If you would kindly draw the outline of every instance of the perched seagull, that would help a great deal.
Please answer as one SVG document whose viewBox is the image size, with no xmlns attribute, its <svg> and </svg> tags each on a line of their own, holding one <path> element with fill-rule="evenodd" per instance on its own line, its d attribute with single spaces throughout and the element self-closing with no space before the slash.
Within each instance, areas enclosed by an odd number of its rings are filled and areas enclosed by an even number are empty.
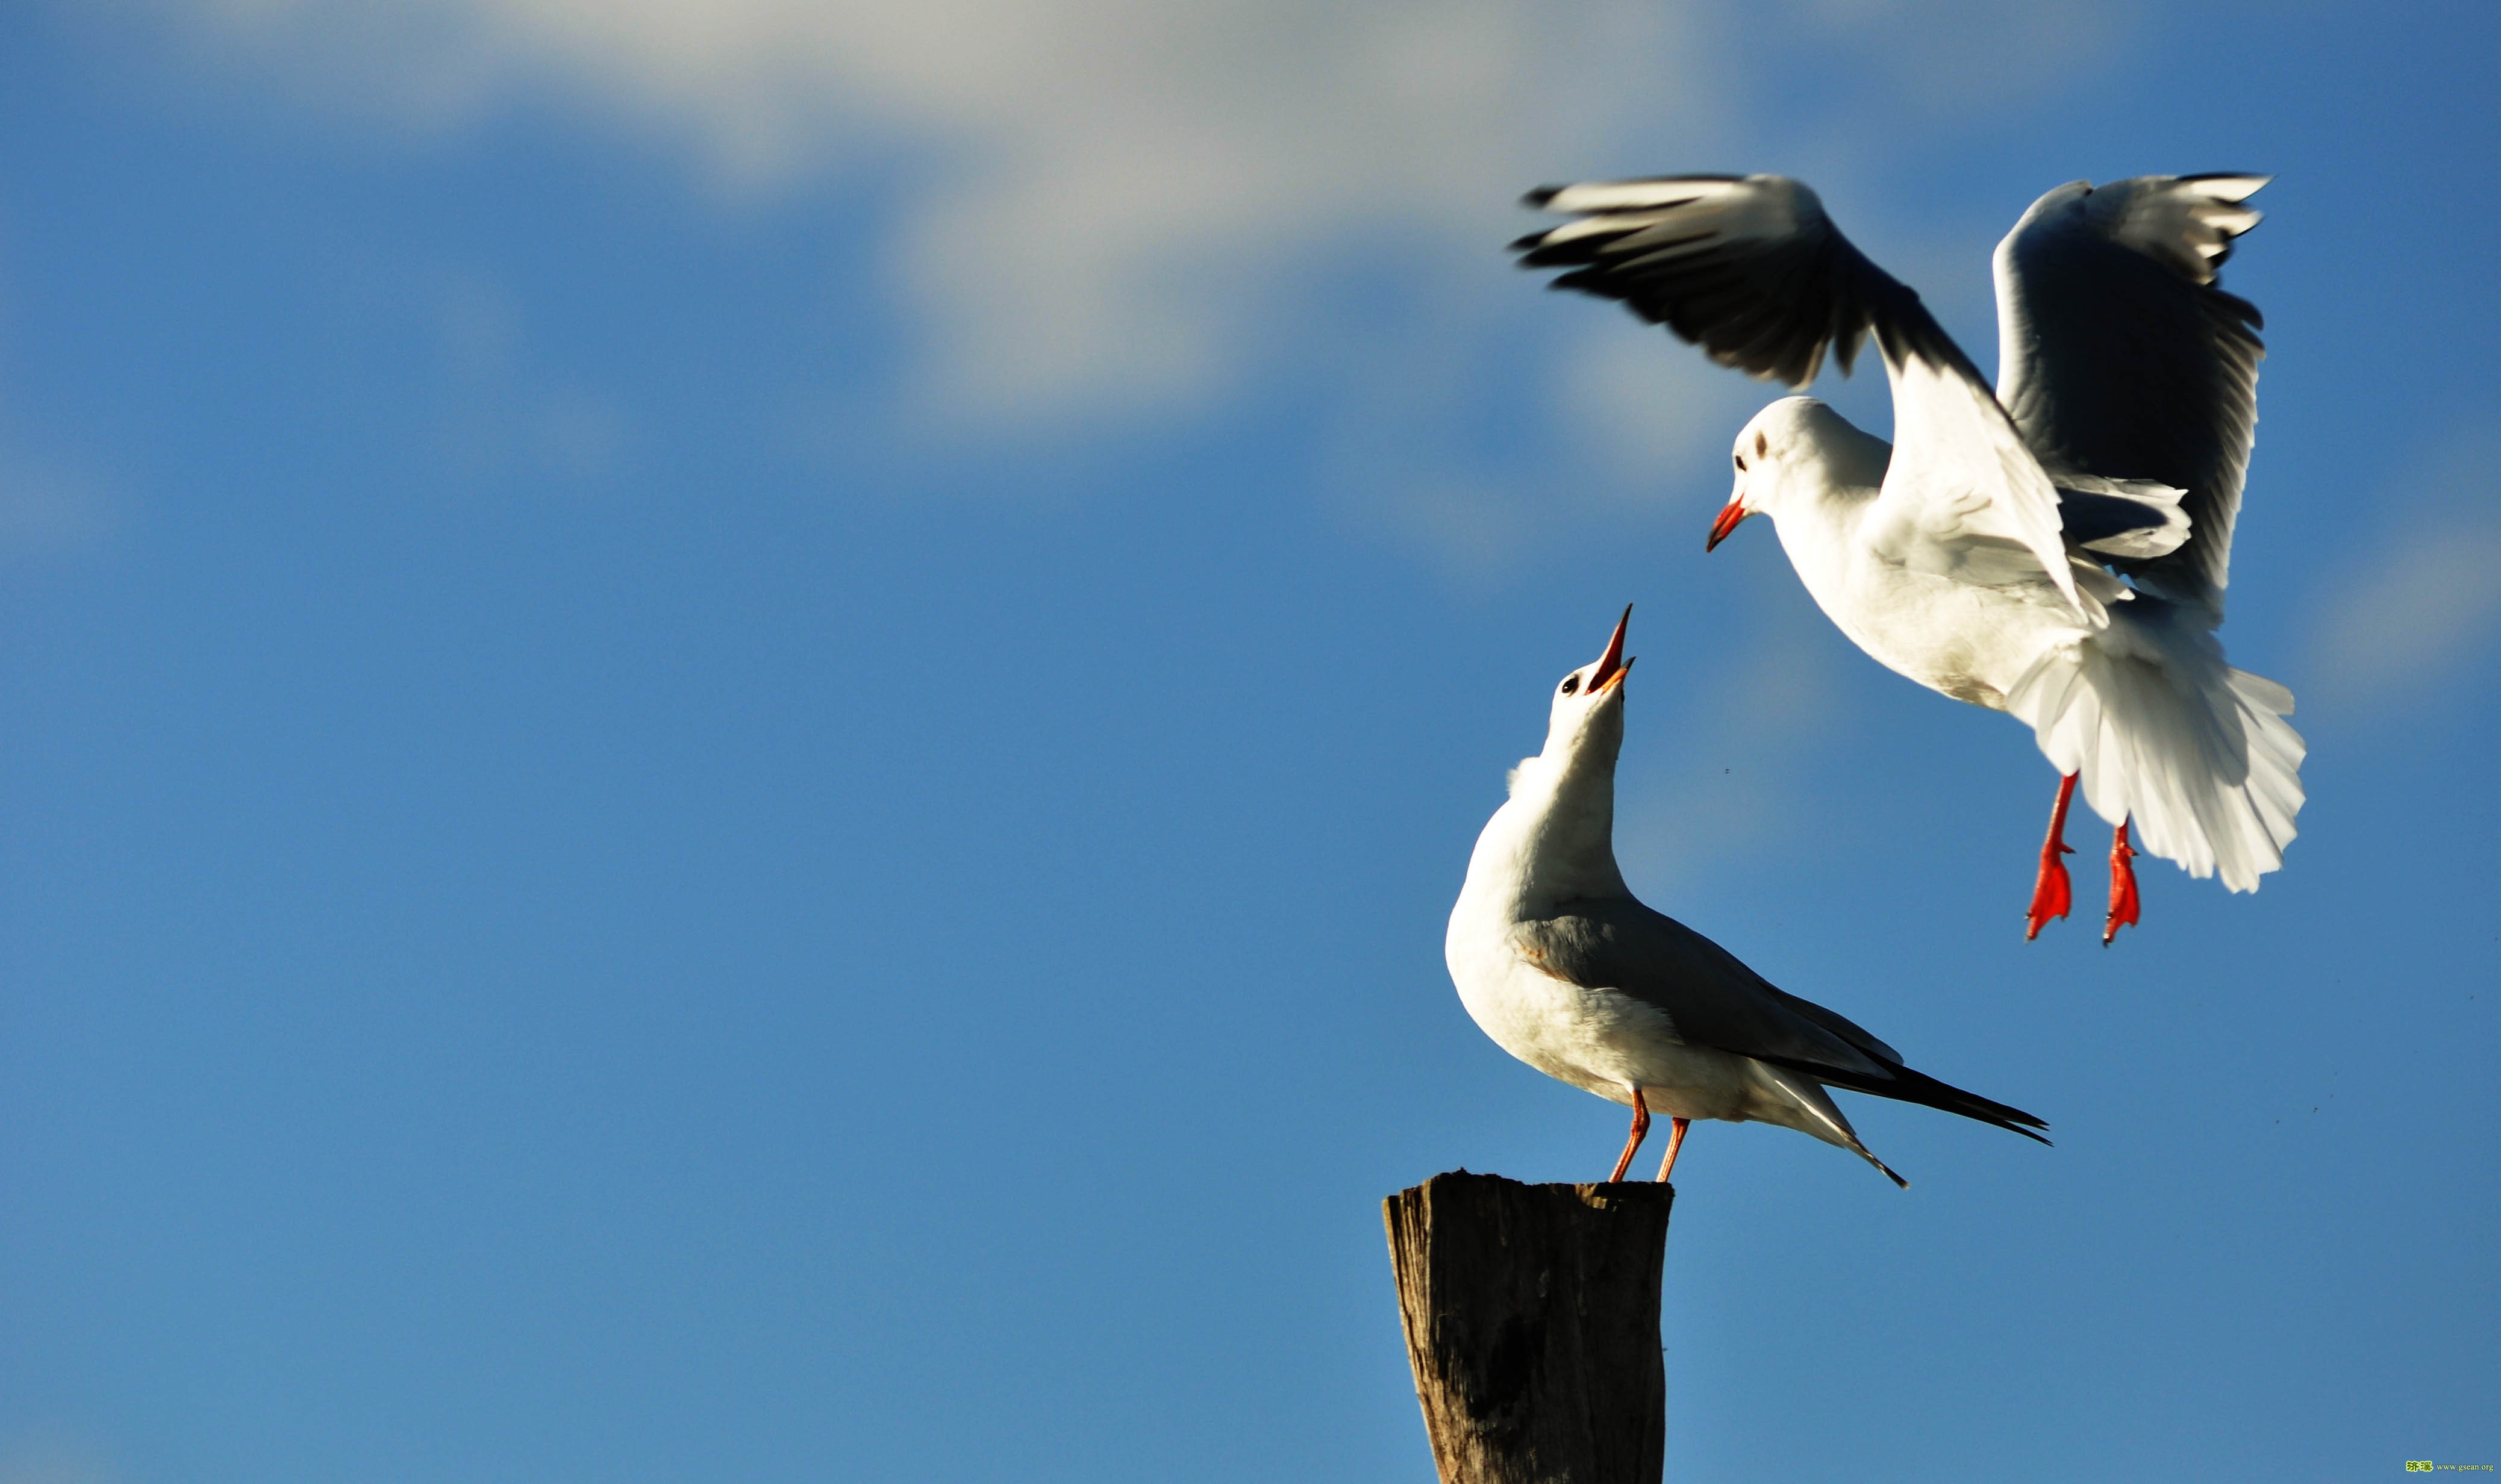
<svg viewBox="0 0 2501 1484">
<path fill-rule="evenodd" d="M 1784 177 L 1691 177 L 1567 185 L 1531 192 L 1528 204 L 1579 218 L 1513 244 L 1527 268 L 1570 267 L 1553 284 L 1610 298 L 1753 377 L 1807 386 L 1830 348 L 1846 372 L 1871 331 L 1887 371 L 1898 442 L 1890 446 L 1806 396 L 1774 401 L 1737 435 L 1734 493 L 1710 530 L 1709 549 L 1754 512 L 1771 516 L 1795 570 L 1823 611 L 1859 646 L 1886 667 L 1955 699 L 2008 712 L 2028 725 L 2061 777 L 2027 915 L 2027 939 L 2071 907 L 2063 825 L 2079 774 L 2090 807 L 2115 828 L 2104 944 L 2139 916 L 2135 846 L 2251 892 L 2294 837 L 2305 743 L 2284 719 L 2294 701 L 2282 684 L 2227 666 L 2218 640 L 2232 532 L 2252 440 L 2259 312 L 2217 286 L 2217 270 L 2259 214 L 2242 204 L 2267 177 L 2213 175 L 2061 185 L 2033 204 L 1994 251 L 2002 364 L 1995 391 L 1907 287 L 1877 268 L 1836 230 L 1811 189 Z"/>
<path fill-rule="evenodd" d="M 1795 1129 L 1860 1155 L 1900 1185 L 1908 1184 L 1867 1149 L 1826 1092 L 1830 1085 L 1942 1108 L 2046 1141 L 2041 1119 L 1908 1070 L 1897 1051 L 1841 1015 L 1775 988 L 1717 944 L 1635 900 L 1622 878 L 1612 847 L 1615 774 L 1623 736 L 1623 679 L 1633 662 L 1622 655 L 1629 607 L 1599 660 L 1565 676 L 1555 690 L 1544 750 L 1512 772 L 1509 797 L 1480 836 L 1445 939 L 1447 964 L 1471 1017 L 1506 1051 L 1551 1075 L 1633 1109 L 1629 1138 L 1609 1180 L 1622 1180 L 1657 1108 L 1674 1120 L 1658 1179 L 1668 1179 L 1691 1119 L 1758 1120 Z"/>
</svg>

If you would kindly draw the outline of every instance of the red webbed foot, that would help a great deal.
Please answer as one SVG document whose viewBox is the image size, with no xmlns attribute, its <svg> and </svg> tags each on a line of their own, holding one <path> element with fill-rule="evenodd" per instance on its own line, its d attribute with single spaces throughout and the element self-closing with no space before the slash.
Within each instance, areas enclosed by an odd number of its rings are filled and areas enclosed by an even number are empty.
<svg viewBox="0 0 2501 1484">
<path fill-rule="evenodd" d="M 2063 830 L 2078 775 L 2070 774 L 2062 777 L 2041 856 L 2034 893 L 2027 913 L 2026 940 L 2032 940 L 2050 920 L 2068 916 L 2072 907 L 2072 885 L 2061 856 L 2073 850 L 2063 842 Z"/>
<path fill-rule="evenodd" d="M 2123 822 L 2116 829 L 2110 861 L 2111 871 L 2110 904 L 2103 935 L 2103 943 L 2108 947 L 2121 927 L 2138 924 L 2140 912 L 2139 891 L 2130 859 L 2137 854 L 2129 842 L 2129 825 Z"/>
</svg>

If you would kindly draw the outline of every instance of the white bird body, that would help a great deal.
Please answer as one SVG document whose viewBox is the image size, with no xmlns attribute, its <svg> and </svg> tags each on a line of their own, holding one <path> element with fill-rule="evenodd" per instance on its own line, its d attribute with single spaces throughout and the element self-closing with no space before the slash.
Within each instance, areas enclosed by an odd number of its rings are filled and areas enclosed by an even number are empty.
<svg viewBox="0 0 2501 1484">
<path fill-rule="evenodd" d="M 1795 419 L 1802 427 L 1769 443 L 1773 453 L 1761 466 L 1781 478 L 1752 496 L 1753 509 L 1772 516 L 1782 545 L 1806 589 L 1835 625 L 1866 653 L 1898 674 L 1952 698 L 2002 711 L 2007 694 L 2047 648 L 2086 639 L 2094 629 L 2045 573 L 1984 587 L 1880 555 L 1899 543 L 1897 518 L 1881 494 L 1890 446 L 1853 428 L 1818 401 L 1794 397 L 1781 418 L 1759 417 L 1756 424 Z"/>
<path fill-rule="evenodd" d="M 1639 1086 L 1652 1109 L 1687 1119 L 1772 1121 L 1851 1148 L 1847 1123 L 1817 1085 L 1803 1099 L 1774 1070 L 1749 1057 L 1682 1040 L 1670 1014 L 1614 987 L 1585 987 L 1551 973 L 1527 955 L 1517 933 L 1520 924 L 1548 920 L 1573 901 L 1630 897 L 1612 851 L 1613 767 L 1567 789 L 1562 771 L 1541 756 L 1523 760 L 1513 775 L 1511 796 L 1482 832 L 1446 936 L 1446 960 L 1465 1009 L 1491 1039 L 1516 1058 L 1568 1084 L 1627 1106 Z"/>
<path fill-rule="evenodd" d="M 1770 515 L 1800 580 L 1836 626 L 1881 664 L 1945 695 L 2017 716 L 2065 777 L 2035 897 L 2034 925 L 2067 909 L 2059 830 L 2074 781 L 2118 834 L 2110 934 L 2136 917 L 2128 827 L 2146 849 L 2244 892 L 2280 865 L 2303 799 L 2289 691 L 2225 664 L 2216 637 L 2254 418 L 2257 311 L 2215 286 L 2215 270 L 2258 215 L 2242 205 L 2263 177 L 2163 177 L 2059 187 L 2033 205 L 1996 251 L 2004 375 L 1992 389 L 1908 289 L 1873 266 L 1834 229 L 1812 191 L 1792 181 L 1761 176 L 1679 178 L 1569 186 L 1532 193 L 1531 203 L 1581 218 L 1516 244 L 1529 267 L 1573 267 L 1556 284 L 1617 299 L 1734 367 L 1804 386 L 1833 347 L 1845 363 L 1871 332 L 1888 372 L 1899 445 L 1887 446 L 1810 397 L 1782 398 L 1755 415 L 1733 445 L 1736 484 L 1710 544 L 1753 513 Z"/>
<path fill-rule="evenodd" d="M 2302 799 L 2297 773 L 2304 745 L 2282 716 L 2293 704 L 2281 685 L 2228 667 L 2199 610 L 2129 588 L 2080 553 L 2062 552 L 2063 589 L 2028 548 L 1998 539 L 1930 535 L 1938 479 L 1810 397 L 1776 401 L 1740 431 L 1733 458 L 1744 460 L 1729 509 L 1768 515 L 1802 584 L 1845 636 L 1888 669 L 1953 699 L 2018 715 L 2062 774 L 2080 774 L 2087 802 L 2114 826 L 2134 819 L 2140 843 L 2201 876 L 2219 874 L 2232 890 L 2255 890 L 2259 874 L 2279 865 Z"/>
<path fill-rule="evenodd" d="M 1622 877 L 1612 845 L 1615 774 L 1623 726 L 1620 623 L 1604 658 L 1565 678 L 1554 700 L 1545 748 L 1513 771 L 1509 796 L 1480 835 L 1446 935 L 1446 960 L 1463 1005 L 1480 1027 L 1506 1051 L 1549 1075 L 1637 1110 L 1628 1161 L 1652 1108 L 1684 1120 L 1762 1121 L 1797 1130 L 1860 1155 L 1883 1171 L 1825 1090 L 1826 1082 L 1955 1111 L 2037 1138 L 2038 1119 L 1911 1072 L 1890 1047 L 1829 1010 L 1779 991 L 1714 943 L 1635 900 Z"/>
</svg>

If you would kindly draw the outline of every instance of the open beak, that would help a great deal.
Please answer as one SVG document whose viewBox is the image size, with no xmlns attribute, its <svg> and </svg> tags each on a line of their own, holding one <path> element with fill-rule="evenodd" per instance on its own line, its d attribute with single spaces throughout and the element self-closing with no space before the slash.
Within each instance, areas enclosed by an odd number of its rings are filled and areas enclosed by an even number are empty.
<svg viewBox="0 0 2501 1484">
<path fill-rule="evenodd" d="M 1590 679 L 1588 694 L 1594 696 L 1605 692 L 1619 683 L 1629 669 L 1631 661 L 1622 656 L 1631 607 L 1628 603 Z"/>
<path fill-rule="evenodd" d="M 1713 523 L 1706 545 L 1706 552 L 1714 549 L 1734 531 L 1739 524 L 1751 513 L 1744 506 L 1742 500 L 1735 500 L 1723 507 Z"/>
</svg>

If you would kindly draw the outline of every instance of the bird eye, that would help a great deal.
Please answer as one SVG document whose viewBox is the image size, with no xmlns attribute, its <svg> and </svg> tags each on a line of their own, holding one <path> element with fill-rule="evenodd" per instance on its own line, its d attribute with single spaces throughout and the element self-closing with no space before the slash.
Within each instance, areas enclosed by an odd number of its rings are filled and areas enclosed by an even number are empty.
<svg viewBox="0 0 2501 1484">
<path fill-rule="evenodd" d="M 1565 678 L 1560 687 L 1562 694 L 1569 695 L 1573 694 L 1578 690 L 1580 682 L 1580 676 L 1576 674 Z"/>
<path fill-rule="evenodd" d="M 1746 471 L 1747 465 L 1745 457 L 1741 454 L 1733 455 L 1736 469 L 1740 472 Z"/>
</svg>

